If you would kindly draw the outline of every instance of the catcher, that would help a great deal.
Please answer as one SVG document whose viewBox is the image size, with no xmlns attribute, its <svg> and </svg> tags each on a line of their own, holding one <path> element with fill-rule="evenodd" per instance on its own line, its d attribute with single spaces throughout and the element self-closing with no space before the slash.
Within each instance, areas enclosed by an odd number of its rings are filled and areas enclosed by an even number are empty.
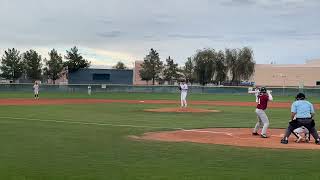
<svg viewBox="0 0 320 180">
<path fill-rule="evenodd" d="M 310 139 L 310 135 L 309 135 L 310 133 L 308 129 L 306 127 L 302 126 L 298 128 L 297 128 L 294 130 L 293 131 L 294 135 L 298 138 L 294 141 L 298 143 L 303 141 L 301 140 L 304 140 L 304 142 L 308 143 Z"/>
</svg>

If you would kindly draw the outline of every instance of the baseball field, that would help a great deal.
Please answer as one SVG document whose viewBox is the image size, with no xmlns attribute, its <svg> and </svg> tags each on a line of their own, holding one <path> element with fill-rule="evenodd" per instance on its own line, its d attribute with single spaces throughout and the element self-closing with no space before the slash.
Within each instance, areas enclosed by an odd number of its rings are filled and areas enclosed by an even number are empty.
<svg viewBox="0 0 320 180">
<path fill-rule="evenodd" d="M 122 180 L 203 180 L 219 179 L 230 180 L 241 179 L 245 180 L 250 179 L 268 180 L 273 179 L 289 180 L 302 179 L 318 179 L 320 173 L 319 169 L 320 153 L 319 145 L 299 143 L 299 147 L 310 146 L 316 149 L 304 149 L 238 146 L 209 143 L 211 138 L 228 136 L 233 133 L 229 140 L 236 143 L 242 139 L 236 136 L 240 128 L 252 128 L 256 122 L 256 116 L 254 112 L 254 97 L 249 95 L 235 95 L 191 94 L 188 98 L 190 107 L 197 109 L 219 110 L 219 112 L 196 113 L 182 112 L 145 112 L 145 109 L 174 108 L 179 106 L 179 94 L 133 93 L 105 93 L 89 95 L 78 93 L 40 93 L 40 100 L 34 100 L 31 93 L 1 92 L 0 99 L 0 179 L 9 180 Z M 289 106 L 294 97 L 281 96 L 274 96 L 275 101 L 267 111 L 270 121 L 270 129 L 283 129 L 287 127 L 290 114 Z M 190 138 L 199 137 L 208 140 L 199 142 L 184 140 L 180 141 L 144 138 L 147 134 L 180 131 L 199 131 L 210 128 L 233 128 L 227 133 L 213 133 L 201 132 L 193 134 Z M 274 136 L 268 139 L 256 138 L 257 142 L 274 140 L 280 143 L 280 136 Z M 319 107 L 320 97 L 309 97 L 310 101 Z M 317 111 L 316 124 L 320 128 L 319 115 Z M 289 142 L 289 146 L 295 142 Z"/>
</svg>

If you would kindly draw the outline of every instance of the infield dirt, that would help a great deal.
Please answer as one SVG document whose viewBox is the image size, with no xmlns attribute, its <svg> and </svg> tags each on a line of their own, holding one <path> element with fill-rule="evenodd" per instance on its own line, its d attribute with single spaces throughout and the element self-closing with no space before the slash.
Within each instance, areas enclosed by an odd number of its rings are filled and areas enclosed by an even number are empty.
<svg viewBox="0 0 320 180">
<path fill-rule="evenodd" d="M 143 140 L 168 141 L 166 142 L 190 142 L 194 143 L 215 144 L 236 146 L 243 147 L 269 148 L 276 149 L 320 149 L 320 145 L 316 145 L 312 139 L 310 143 L 300 142 L 302 143 L 295 143 L 295 137 L 292 135 L 289 139 L 289 144 L 281 144 L 280 141 L 286 129 L 271 129 L 268 133 L 268 138 L 262 138 L 259 136 L 253 136 L 251 133 L 252 129 L 246 128 L 210 128 L 208 129 L 201 129 L 179 130 L 173 131 L 153 132 L 149 132 L 144 134 L 140 137 L 135 136 L 132 138 Z"/>
</svg>

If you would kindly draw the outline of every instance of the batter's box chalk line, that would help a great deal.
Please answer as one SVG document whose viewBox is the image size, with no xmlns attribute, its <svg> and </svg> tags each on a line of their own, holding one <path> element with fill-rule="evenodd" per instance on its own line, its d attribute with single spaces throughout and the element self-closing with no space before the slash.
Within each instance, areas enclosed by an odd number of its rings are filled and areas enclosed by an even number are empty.
<svg viewBox="0 0 320 180">
<path fill-rule="evenodd" d="M 223 134 L 228 136 L 233 137 L 240 139 L 253 139 L 251 138 L 243 138 L 236 136 L 229 132 L 213 131 L 198 130 L 194 130 L 190 129 L 192 130 L 181 129 L 182 131 L 191 132 L 207 133 L 216 134 Z M 281 139 L 284 135 L 285 134 L 281 134 L 279 135 L 269 135 L 272 137 L 281 137 Z"/>
</svg>

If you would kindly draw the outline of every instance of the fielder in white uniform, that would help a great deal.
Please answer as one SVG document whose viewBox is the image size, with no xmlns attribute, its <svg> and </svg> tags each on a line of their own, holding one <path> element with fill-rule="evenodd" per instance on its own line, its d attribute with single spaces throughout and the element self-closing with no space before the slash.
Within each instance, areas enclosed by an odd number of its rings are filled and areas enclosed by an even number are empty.
<svg viewBox="0 0 320 180">
<path fill-rule="evenodd" d="M 34 97 L 35 99 L 39 99 L 39 86 L 37 82 L 36 81 L 33 87 L 34 91 Z"/>
<path fill-rule="evenodd" d="M 180 85 L 180 88 L 179 88 L 181 92 L 181 105 L 182 109 L 183 107 L 187 107 L 187 103 L 186 99 L 188 90 L 188 88 L 187 84 L 183 81 Z"/>
</svg>

